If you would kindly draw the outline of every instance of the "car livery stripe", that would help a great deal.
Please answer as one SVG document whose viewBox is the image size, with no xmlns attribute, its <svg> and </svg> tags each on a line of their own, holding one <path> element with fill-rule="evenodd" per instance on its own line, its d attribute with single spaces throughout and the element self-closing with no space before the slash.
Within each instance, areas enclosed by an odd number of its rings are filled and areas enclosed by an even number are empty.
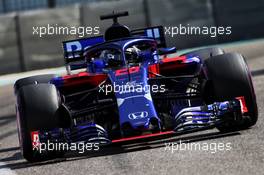
<svg viewBox="0 0 264 175">
<path fill-rule="evenodd" d="M 169 58 L 165 58 L 161 61 L 164 63 L 177 61 L 181 62 L 185 62 L 187 58 L 185 57 L 187 56 L 177 56 L 179 57 Z"/>
<path fill-rule="evenodd" d="M 164 135 L 174 134 L 176 132 L 172 131 L 167 131 L 163 132 L 156 133 L 152 134 L 149 134 L 137 136 L 124 138 L 120 139 L 112 140 L 112 143 L 116 143 L 121 142 L 129 141 L 141 139 L 153 137 Z"/>
<path fill-rule="evenodd" d="M 148 67 L 148 71 L 152 73 L 150 73 L 148 74 L 149 78 L 154 78 L 157 76 L 154 74 L 159 74 L 160 73 L 159 66 L 158 64 L 153 64 L 155 65 L 151 65 Z"/>
</svg>

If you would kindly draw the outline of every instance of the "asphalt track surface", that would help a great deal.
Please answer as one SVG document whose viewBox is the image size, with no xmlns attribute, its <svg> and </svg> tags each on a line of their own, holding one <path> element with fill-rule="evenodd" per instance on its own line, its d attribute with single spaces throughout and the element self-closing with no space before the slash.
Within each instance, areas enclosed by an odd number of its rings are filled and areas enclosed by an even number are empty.
<svg viewBox="0 0 264 175">
<path fill-rule="evenodd" d="M 88 152 L 83 154 L 71 153 L 64 158 L 40 163 L 27 163 L 22 157 L 19 150 L 17 133 L 13 90 L 11 85 L 0 86 L 0 174 L 26 174 L 39 174 L 43 175 L 56 174 L 128 174 L 200 174 L 208 175 L 215 174 L 255 174 L 264 175 L 264 169 L 264 102 L 264 41 L 257 41 L 241 44 L 230 44 L 223 46 L 228 52 L 235 51 L 240 52 L 245 55 L 253 75 L 253 79 L 258 103 L 259 115 L 259 119 L 256 125 L 250 129 L 226 134 L 221 134 L 215 129 L 187 135 L 163 139 L 149 141 L 145 140 L 139 143 L 133 143 L 123 146 L 111 147 L 95 153 Z M 177 143 L 181 140 L 189 143 L 194 143 L 202 145 L 225 144 L 230 144 L 231 149 L 219 150 L 213 154 L 211 149 L 200 150 L 188 149 L 171 151 L 164 144 L 170 142 Z"/>
</svg>

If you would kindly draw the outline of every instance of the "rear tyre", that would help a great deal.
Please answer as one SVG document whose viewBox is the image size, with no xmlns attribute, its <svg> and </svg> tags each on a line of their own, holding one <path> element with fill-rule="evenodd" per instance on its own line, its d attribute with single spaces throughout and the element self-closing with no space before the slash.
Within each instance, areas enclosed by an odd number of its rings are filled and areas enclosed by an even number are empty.
<svg viewBox="0 0 264 175">
<path fill-rule="evenodd" d="M 211 57 L 224 54 L 225 53 L 223 49 L 216 47 L 212 48 L 209 48 L 201 49 L 190 52 L 184 54 L 182 55 L 193 56 L 197 56 L 203 61 L 204 61 Z"/>
<path fill-rule="evenodd" d="M 49 159 L 49 155 L 40 154 L 37 150 L 33 150 L 31 135 L 31 131 L 46 130 L 56 128 L 58 122 L 56 117 L 60 102 L 57 92 L 56 87 L 52 84 L 35 84 L 31 85 L 28 85 L 20 88 L 17 94 L 17 118 L 18 132 L 21 150 L 23 155 L 26 160 L 31 161 L 39 161 Z"/>
<path fill-rule="evenodd" d="M 205 67 L 208 77 L 210 80 L 212 85 L 213 91 L 214 101 L 225 101 L 234 99 L 234 98 L 243 96 L 245 99 L 245 101 L 248 111 L 243 117 L 241 122 L 224 126 L 217 128 L 222 131 L 233 130 L 238 130 L 247 128 L 253 125 L 257 122 L 258 116 L 258 111 L 257 107 L 256 98 L 250 72 L 248 68 L 247 64 L 243 56 L 237 53 L 229 53 L 227 54 L 215 56 L 205 61 Z"/>
</svg>

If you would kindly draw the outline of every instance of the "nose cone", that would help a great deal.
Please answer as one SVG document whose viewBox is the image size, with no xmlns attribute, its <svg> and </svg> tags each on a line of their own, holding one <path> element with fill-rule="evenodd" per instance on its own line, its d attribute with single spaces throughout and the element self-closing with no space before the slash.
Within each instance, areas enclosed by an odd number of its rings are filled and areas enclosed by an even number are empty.
<svg viewBox="0 0 264 175">
<path fill-rule="evenodd" d="M 125 128 L 129 128 L 133 130 L 144 130 L 149 129 L 151 122 L 153 118 L 159 121 L 152 99 L 149 86 L 147 80 L 148 79 L 147 74 L 147 68 L 140 66 L 136 67 L 128 68 L 132 70 L 123 71 L 127 73 L 119 74 L 120 70 L 114 71 L 110 74 L 110 78 L 114 87 L 114 92 L 117 100 L 119 115 L 120 127 L 125 126 Z"/>
</svg>

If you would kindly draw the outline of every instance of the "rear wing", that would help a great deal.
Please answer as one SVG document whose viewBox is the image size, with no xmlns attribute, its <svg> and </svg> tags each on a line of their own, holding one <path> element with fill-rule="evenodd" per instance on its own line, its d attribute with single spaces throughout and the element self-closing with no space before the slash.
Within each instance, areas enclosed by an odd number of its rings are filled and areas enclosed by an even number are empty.
<svg viewBox="0 0 264 175">
<path fill-rule="evenodd" d="M 103 36 L 102 35 L 100 36 L 86 38 L 74 40 L 64 41 L 63 44 L 64 57 L 68 73 L 72 70 L 80 69 L 82 68 L 86 68 L 87 64 L 86 66 L 85 60 L 83 55 L 85 50 L 88 48 L 97 44 L 103 43 L 105 41 Z M 131 32 L 132 36 L 143 36 L 154 39 L 158 42 L 158 47 L 166 47 L 166 43 L 164 34 L 164 30 L 162 26 L 155 26 L 157 27 L 152 27 L 140 29 L 132 30 Z"/>
<path fill-rule="evenodd" d="M 66 63 L 67 72 L 70 73 L 71 70 L 82 69 L 80 68 L 85 68 L 86 66 L 85 60 L 83 54 L 86 49 L 94 45 L 104 42 L 104 37 L 102 36 L 98 36 L 94 37 L 86 38 L 81 39 L 65 41 L 63 43 L 63 47 L 65 63 Z"/>
<path fill-rule="evenodd" d="M 156 27 L 152 27 L 140 29 L 132 30 L 131 32 L 132 36 L 144 36 L 150 38 L 151 38 L 157 41 L 159 49 L 160 48 L 166 48 L 166 42 L 164 33 L 164 29 L 163 26 L 154 26 Z"/>
</svg>

